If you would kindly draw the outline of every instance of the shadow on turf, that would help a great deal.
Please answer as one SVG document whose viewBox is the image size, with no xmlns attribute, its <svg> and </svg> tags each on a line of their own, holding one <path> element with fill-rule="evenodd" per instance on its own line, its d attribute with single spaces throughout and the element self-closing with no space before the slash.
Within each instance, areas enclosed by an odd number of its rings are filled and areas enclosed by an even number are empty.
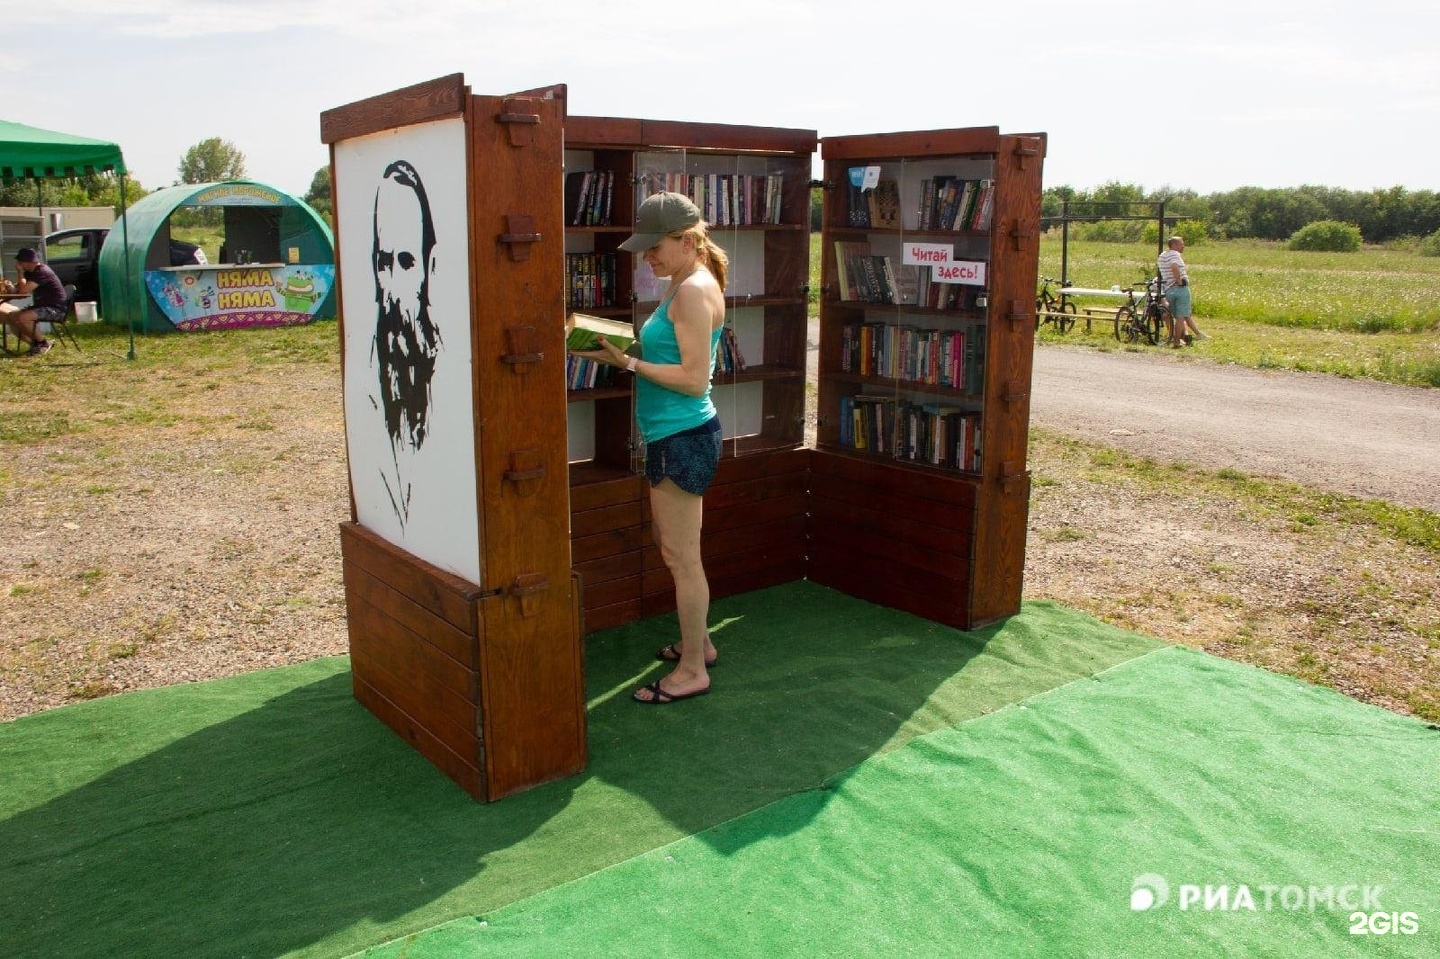
<svg viewBox="0 0 1440 959">
<path fill-rule="evenodd" d="M 906 723 L 940 685 L 963 670 L 1000 627 L 964 634 L 803 583 L 717 602 L 712 619 L 721 656 L 711 695 L 662 708 L 632 703 L 631 688 L 664 674 L 652 652 L 674 638 L 674 617 L 659 617 L 594 636 L 587 641 L 590 765 L 586 772 L 489 805 L 477 804 L 355 703 L 345 671 L 277 696 L 233 718 L 209 725 L 0 824 L 0 860 L 5 863 L 0 923 L 14 955 L 275 955 L 313 945 L 357 926 L 378 929 L 412 914 L 463 886 L 465 910 L 487 910 L 699 831 L 798 791 L 823 788 L 827 780 L 910 734 Z"/>
</svg>

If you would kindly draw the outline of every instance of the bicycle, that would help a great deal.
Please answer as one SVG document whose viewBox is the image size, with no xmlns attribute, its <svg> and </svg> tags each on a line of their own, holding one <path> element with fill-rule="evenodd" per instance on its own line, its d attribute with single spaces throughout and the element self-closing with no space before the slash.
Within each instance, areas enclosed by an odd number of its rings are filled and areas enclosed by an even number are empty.
<svg viewBox="0 0 1440 959">
<path fill-rule="evenodd" d="M 1063 333 L 1067 333 L 1076 324 L 1077 307 L 1064 296 L 1063 289 L 1058 299 L 1050 290 L 1050 283 L 1059 281 L 1049 277 L 1041 276 L 1042 285 L 1036 299 L 1036 331 L 1044 323 L 1052 323 Z"/>
<path fill-rule="evenodd" d="M 1143 317 L 1151 342 L 1156 345 L 1162 340 L 1168 340 L 1171 336 L 1173 324 L 1169 301 L 1162 293 L 1159 277 L 1152 277 L 1147 284 L 1146 309 Z"/>
<path fill-rule="evenodd" d="M 1123 290 L 1127 295 L 1127 303 L 1117 309 L 1114 324 L 1114 334 L 1117 341 L 1133 343 L 1143 342 L 1156 346 L 1168 330 L 1171 322 L 1167 300 L 1158 294 L 1157 280 L 1152 279 L 1148 282 L 1145 296 L 1137 300 L 1133 286 Z"/>
<path fill-rule="evenodd" d="M 1114 334 L 1117 341 L 1134 343 L 1142 341 L 1151 345 L 1158 345 L 1163 338 L 1168 338 L 1172 323 L 1168 300 L 1159 293 L 1158 279 L 1152 277 L 1147 284 L 1145 295 L 1137 301 L 1133 287 L 1125 288 L 1127 303 L 1118 309 L 1115 317 Z"/>
</svg>

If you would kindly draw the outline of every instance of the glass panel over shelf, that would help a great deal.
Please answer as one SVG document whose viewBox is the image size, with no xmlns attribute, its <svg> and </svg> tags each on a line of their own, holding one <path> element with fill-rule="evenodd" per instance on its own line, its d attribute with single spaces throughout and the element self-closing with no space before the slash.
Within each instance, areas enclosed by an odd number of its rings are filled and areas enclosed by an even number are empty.
<svg viewBox="0 0 1440 959">
<path fill-rule="evenodd" d="M 993 202 L 993 164 L 988 156 L 830 162 L 826 177 L 832 186 L 827 217 L 831 287 L 827 288 L 826 335 L 839 343 L 826 359 L 832 385 L 821 391 L 821 418 L 834 416 L 834 428 L 821 430 L 820 443 L 866 455 L 944 470 L 977 471 L 980 448 L 989 263 L 989 209 Z"/>
<path fill-rule="evenodd" d="M 809 214 L 784 201 L 801 186 L 802 162 L 760 155 L 678 150 L 653 150 L 637 155 L 637 204 L 652 192 L 667 189 L 690 196 L 709 225 L 712 238 L 728 257 L 725 325 L 717 349 L 711 396 L 721 419 L 725 456 L 732 457 L 798 446 L 803 438 L 805 286 L 808 263 L 804 217 Z M 637 257 L 633 282 L 637 295 L 637 322 L 647 319 L 668 287 Z"/>
<path fill-rule="evenodd" d="M 632 297 L 627 255 L 618 251 L 618 245 L 629 233 L 633 195 L 632 163 L 628 151 L 572 148 L 564 151 L 565 297 L 567 314 L 578 312 L 627 323 L 631 320 Z M 638 465 L 638 444 L 633 433 L 633 395 L 624 379 L 614 368 L 575 357 L 567 357 L 567 384 L 570 400 L 567 410 L 568 456 L 574 477 L 578 466 L 585 469 L 583 481 L 601 480 L 634 472 Z"/>
</svg>

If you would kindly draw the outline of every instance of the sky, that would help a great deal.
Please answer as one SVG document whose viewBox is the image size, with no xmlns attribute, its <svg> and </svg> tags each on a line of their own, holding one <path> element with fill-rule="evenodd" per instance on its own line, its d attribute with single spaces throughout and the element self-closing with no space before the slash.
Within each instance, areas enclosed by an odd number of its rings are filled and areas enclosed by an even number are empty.
<svg viewBox="0 0 1440 959">
<path fill-rule="evenodd" d="M 993 125 L 1008 133 L 1047 132 L 1044 185 L 1088 189 L 1111 181 L 1211 193 L 1245 186 L 1440 189 L 1440 4 L 1433 0 L 1192 0 L 1133 0 L 968 2 L 815 0 L 736 0 L 686 5 L 603 0 L 432 0 L 406 4 L 373 0 L 124 0 L 7 3 L 0 59 L 0 119 L 120 143 L 132 175 L 148 190 L 173 184 L 186 149 L 213 136 L 231 142 L 244 154 L 249 178 L 300 196 L 329 157 L 319 138 L 319 116 L 328 109 L 444 75 L 462 73 L 474 94 L 497 95 L 559 83 L 568 85 L 569 113 L 803 128 L 824 136 Z"/>
</svg>

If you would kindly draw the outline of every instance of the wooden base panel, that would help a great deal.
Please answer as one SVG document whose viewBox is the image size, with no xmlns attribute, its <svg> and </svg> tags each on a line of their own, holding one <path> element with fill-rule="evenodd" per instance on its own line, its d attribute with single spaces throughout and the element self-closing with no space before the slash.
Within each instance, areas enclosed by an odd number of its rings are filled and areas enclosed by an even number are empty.
<svg viewBox="0 0 1440 959">
<path fill-rule="evenodd" d="M 485 621 L 508 615 L 503 609 L 485 612 L 501 598 L 414 557 L 352 522 L 340 526 L 353 683 L 356 697 L 371 712 L 477 800 L 488 801 L 578 771 L 584 767 L 583 692 L 570 701 L 551 703 L 554 714 L 580 713 L 575 743 L 518 715 L 507 691 L 511 684 L 492 650 L 488 656 L 497 675 L 486 677 Z M 503 739 L 501 758 L 519 750 L 525 754 L 523 763 L 510 759 L 498 767 L 494 761 L 495 738 Z M 579 636 L 579 601 L 572 603 L 572 627 Z M 579 596 L 578 580 L 566 580 L 567 595 Z"/>
<path fill-rule="evenodd" d="M 908 469 L 843 454 L 814 453 L 809 501 L 812 518 L 808 576 L 814 581 L 864 599 L 961 628 L 974 626 L 970 583 L 974 553 L 976 480 L 962 476 Z"/>
<path fill-rule="evenodd" d="M 702 551 L 713 599 L 804 578 L 809 451 L 801 448 L 723 458 L 706 496 Z M 586 632 L 604 629 L 675 609 L 673 583 L 651 535 L 647 482 L 641 476 L 571 485 L 572 561 L 582 578 Z"/>
</svg>

